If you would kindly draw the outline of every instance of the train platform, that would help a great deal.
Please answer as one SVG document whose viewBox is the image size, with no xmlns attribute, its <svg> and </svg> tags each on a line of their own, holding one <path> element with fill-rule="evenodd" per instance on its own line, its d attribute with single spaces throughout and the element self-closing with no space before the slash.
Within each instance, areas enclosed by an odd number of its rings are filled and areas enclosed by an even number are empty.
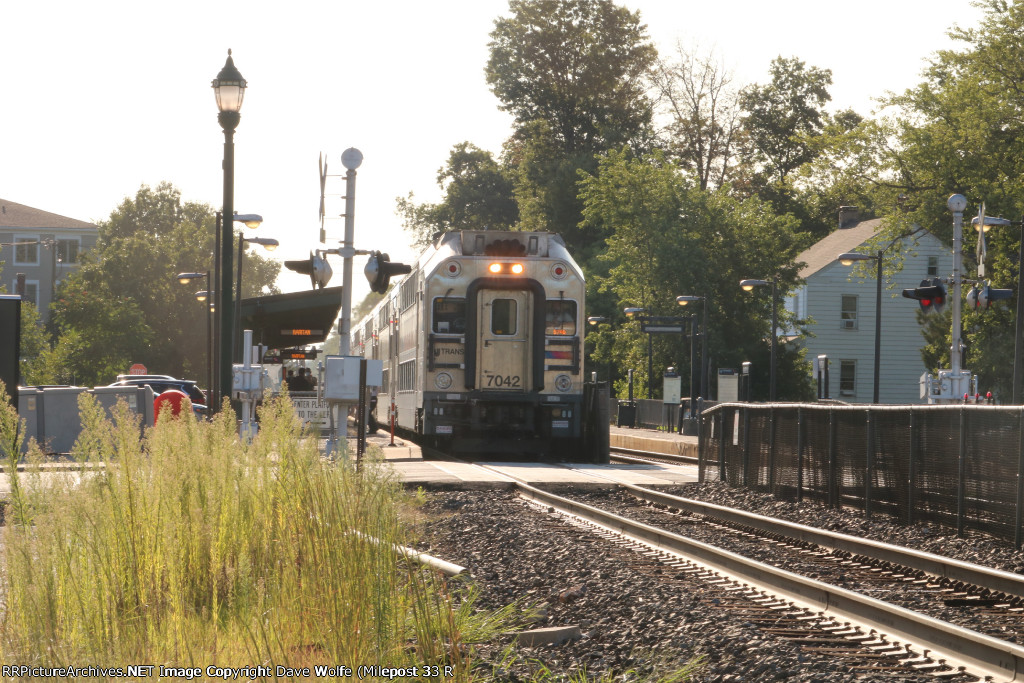
<svg viewBox="0 0 1024 683">
<path fill-rule="evenodd" d="M 367 456 L 382 458 L 395 472 L 404 485 L 429 489 L 475 489 L 508 488 L 513 485 L 513 477 L 546 488 L 557 488 L 561 486 L 603 488 L 615 486 L 610 477 L 641 486 L 665 486 L 693 482 L 697 479 L 697 466 L 677 466 L 654 463 L 636 464 L 615 463 L 607 465 L 583 464 L 551 464 L 532 462 L 489 462 L 484 469 L 468 462 L 424 460 L 418 445 L 379 430 L 367 436 Z M 611 447 L 696 456 L 697 437 L 643 429 L 629 429 L 612 426 L 610 435 Z M 349 453 L 355 448 L 354 439 L 348 439 Z"/>
</svg>

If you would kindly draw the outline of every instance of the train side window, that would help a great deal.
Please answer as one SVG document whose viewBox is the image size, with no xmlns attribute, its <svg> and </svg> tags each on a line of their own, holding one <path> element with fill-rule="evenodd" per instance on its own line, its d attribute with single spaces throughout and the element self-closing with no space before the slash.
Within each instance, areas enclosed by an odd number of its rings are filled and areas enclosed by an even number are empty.
<svg viewBox="0 0 1024 683">
<path fill-rule="evenodd" d="M 432 328 L 433 332 L 441 334 L 464 334 L 466 323 L 466 300 L 462 298 L 445 297 L 443 298 L 435 298 L 433 304 L 433 315 Z"/>
<path fill-rule="evenodd" d="M 577 302 L 573 300 L 562 300 L 546 300 L 546 325 L 545 334 L 549 336 L 576 336 Z"/>
<path fill-rule="evenodd" d="M 516 334 L 517 328 L 517 302 L 513 299 L 495 299 L 492 301 L 491 322 L 491 333 L 497 335 L 512 335 Z"/>
</svg>

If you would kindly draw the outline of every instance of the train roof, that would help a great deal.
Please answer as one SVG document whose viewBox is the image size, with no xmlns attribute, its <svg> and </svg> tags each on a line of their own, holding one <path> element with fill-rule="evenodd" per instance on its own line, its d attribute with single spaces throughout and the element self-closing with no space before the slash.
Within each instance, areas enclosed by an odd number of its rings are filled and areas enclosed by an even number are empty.
<svg viewBox="0 0 1024 683">
<path fill-rule="evenodd" d="M 435 242 L 435 249 L 439 250 L 445 247 L 451 250 L 453 254 L 467 256 L 505 256 L 563 257 L 566 253 L 565 243 L 559 234 L 547 232 L 499 231 L 494 230 L 465 230 L 443 232 Z"/>
</svg>

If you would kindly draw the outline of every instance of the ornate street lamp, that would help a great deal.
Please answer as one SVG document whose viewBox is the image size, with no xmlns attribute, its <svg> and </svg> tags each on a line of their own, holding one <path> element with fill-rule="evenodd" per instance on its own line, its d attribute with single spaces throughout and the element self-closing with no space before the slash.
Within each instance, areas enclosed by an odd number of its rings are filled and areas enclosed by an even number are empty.
<svg viewBox="0 0 1024 683">
<path fill-rule="evenodd" d="M 220 247 L 220 303 L 218 309 L 220 324 L 220 385 L 224 391 L 229 391 L 232 384 L 232 350 L 234 309 L 231 292 L 233 224 L 234 151 L 233 134 L 240 120 L 240 111 L 247 83 L 233 63 L 230 49 L 224 66 L 212 83 L 219 111 L 218 120 L 225 135 L 223 167 L 223 196 L 222 213 L 225 218 L 221 222 Z"/>
</svg>

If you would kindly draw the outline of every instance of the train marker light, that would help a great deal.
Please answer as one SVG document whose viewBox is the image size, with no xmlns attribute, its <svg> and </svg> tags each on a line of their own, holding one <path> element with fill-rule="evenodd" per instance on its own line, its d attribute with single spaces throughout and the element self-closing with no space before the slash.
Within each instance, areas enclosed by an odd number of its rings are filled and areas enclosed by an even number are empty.
<svg viewBox="0 0 1024 683">
<path fill-rule="evenodd" d="M 905 289 L 901 292 L 903 297 L 918 300 L 921 310 L 927 313 L 932 312 L 941 313 L 944 308 L 946 299 L 946 291 L 944 286 L 939 278 L 923 279 L 919 287 L 912 289 Z"/>
</svg>

